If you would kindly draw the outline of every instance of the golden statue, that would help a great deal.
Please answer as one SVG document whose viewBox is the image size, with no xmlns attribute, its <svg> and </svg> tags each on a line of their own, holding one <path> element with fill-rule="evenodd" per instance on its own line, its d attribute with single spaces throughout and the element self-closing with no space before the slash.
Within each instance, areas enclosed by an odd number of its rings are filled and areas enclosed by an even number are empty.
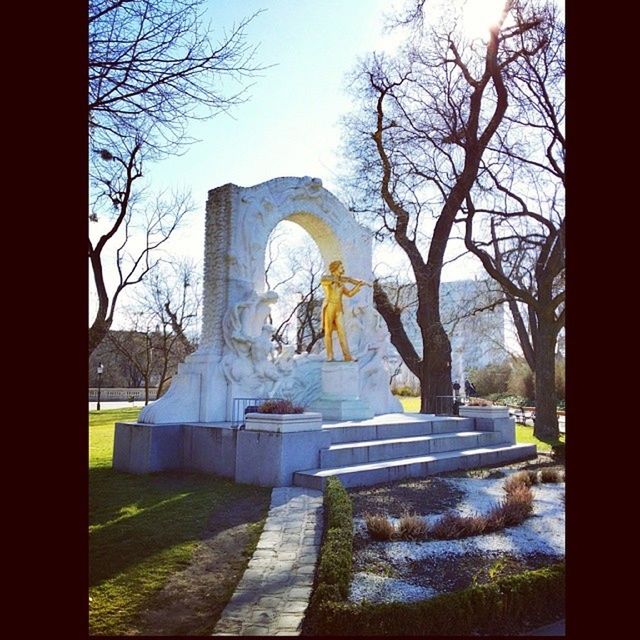
<svg viewBox="0 0 640 640">
<path fill-rule="evenodd" d="M 364 285 L 372 286 L 363 281 L 344 276 L 344 266 L 340 260 L 335 260 L 329 264 L 330 275 L 322 275 L 321 282 L 324 292 L 324 300 L 322 308 L 322 324 L 324 331 L 324 338 L 327 355 L 327 361 L 333 361 L 333 331 L 337 332 L 340 345 L 343 353 L 344 361 L 355 361 L 349 351 L 343 321 L 343 315 L 342 296 L 353 297 Z M 343 285 L 349 283 L 356 285 L 349 290 Z"/>
</svg>

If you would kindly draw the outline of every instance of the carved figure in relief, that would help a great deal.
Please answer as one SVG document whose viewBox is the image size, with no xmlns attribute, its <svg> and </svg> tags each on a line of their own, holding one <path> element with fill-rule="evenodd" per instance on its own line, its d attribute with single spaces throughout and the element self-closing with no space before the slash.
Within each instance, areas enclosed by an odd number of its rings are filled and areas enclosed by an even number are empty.
<svg viewBox="0 0 640 640">
<path fill-rule="evenodd" d="M 228 311 L 223 321 L 223 337 L 228 350 L 223 359 L 223 369 L 228 380 L 259 388 L 264 394 L 277 380 L 277 371 L 270 359 L 272 326 L 265 323 L 270 311 L 270 306 L 279 298 L 275 292 L 268 291 L 260 295 L 255 292 L 247 299 L 237 304 Z"/>
</svg>

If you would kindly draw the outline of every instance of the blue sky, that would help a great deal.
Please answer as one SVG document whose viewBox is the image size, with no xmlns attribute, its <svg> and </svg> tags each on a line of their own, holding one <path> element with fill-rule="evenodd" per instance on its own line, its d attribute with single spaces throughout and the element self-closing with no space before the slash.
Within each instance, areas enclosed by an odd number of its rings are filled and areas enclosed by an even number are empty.
<svg viewBox="0 0 640 640">
<path fill-rule="evenodd" d="M 381 34 L 382 10 L 390 4 L 382 0 L 240 0 L 233 2 L 211 1 L 210 12 L 214 25 L 228 26 L 259 10 L 264 9 L 247 28 L 248 42 L 260 44 L 255 62 L 273 66 L 254 79 L 249 100 L 233 110 L 232 117 L 223 114 L 194 126 L 194 132 L 203 142 L 194 146 L 184 157 L 171 162 L 172 172 L 193 186 L 194 196 L 204 204 L 207 189 L 229 182 L 248 186 L 282 175 L 318 175 L 330 190 L 334 187 L 334 156 L 340 137 L 338 119 L 349 109 L 350 101 L 344 90 L 345 75 L 354 67 L 358 57 L 383 45 Z"/>
<path fill-rule="evenodd" d="M 153 188 L 185 188 L 192 193 L 195 210 L 167 247 L 173 253 L 202 260 L 205 205 L 208 190 L 230 182 L 243 186 L 251 186 L 279 176 L 311 176 L 321 178 L 325 187 L 336 193 L 341 139 L 340 119 L 351 109 L 351 100 L 346 87 L 346 77 L 354 68 L 360 58 L 373 51 L 393 50 L 397 35 L 383 32 L 384 16 L 396 3 L 383 0 L 209 0 L 209 12 L 215 31 L 228 29 L 243 18 L 263 9 L 246 29 L 248 42 L 259 45 L 255 63 L 272 66 L 252 80 L 248 101 L 234 108 L 230 115 L 220 114 L 206 121 L 195 122 L 189 133 L 200 140 L 182 156 L 168 159 L 146 169 Z M 461 264 L 445 270 L 444 279 L 468 278 L 468 267 Z M 90 306 L 95 306 L 95 294 L 90 296 Z"/>
<path fill-rule="evenodd" d="M 340 162 L 341 129 L 339 120 L 352 109 L 352 99 L 347 90 L 347 78 L 362 57 L 373 51 L 393 51 L 400 34 L 384 31 L 385 16 L 395 5 L 387 0 L 241 0 L 222 2 L 211 0 L 209 13 L 215 29 L 225 28 L 258 11 L 263 10 L 247 28 L 248 42 L 260 44 L 255 61 L 262 65 L 272 65 L 252 81 L 249 100 L 233 109 L 231 115 L 221 114 L 204 122 L 193 123 L 192 134 L 200 140 L 183 156 L 166 160 L 151 171 L 154 185 L 187 187 L 192 192 L 196 210 L 173 244 L 176 251 L 202 259 L 205 203 L 209 189 L 231 182 L 240 186 L 251 186 L 279 176 L 309 176 L 321 178 L 325 187 L 335 193 Z M 470 265 L 462 262 L 444 270 L 444 279 L 463 278 Z M 395 262 L 378 251 L 374 262 Z"/>
</svg>

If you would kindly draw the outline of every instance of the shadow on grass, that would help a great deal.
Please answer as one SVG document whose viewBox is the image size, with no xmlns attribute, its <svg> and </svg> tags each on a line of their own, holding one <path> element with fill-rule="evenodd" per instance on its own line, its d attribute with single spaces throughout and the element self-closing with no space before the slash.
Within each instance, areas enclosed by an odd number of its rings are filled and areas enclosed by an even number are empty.
<svg viewBox="0 0 640 640">
<path fill-rule="evenodd" d="M 189 493 L 212 483 L 216 485 L 226 480 L 194 474 L 175 472 L 140 475 L 117 472 L 110 467 L 94 467 L 89 470 L 89 492 L 90 526 L 103 525 L 141 510 L 156 507 L 163 502 L 182 493 Z"/>
<path fill-rule="evenodd" d="M 217 510 L 227 511 L 235 502 L 246 497 L 265 501 L 265 490 L 247 485 L 237 485 L 228 480 L 194 473 L 166 473 L 143 476 L 119 473 L 107 468 L 98 468 L 90 470 L 90 586 L 95 585 L 127 570 L 133 566 L 158 553 L 184 543 L 201 539 L 210 517 L 214 518 Z"/>
</svg>

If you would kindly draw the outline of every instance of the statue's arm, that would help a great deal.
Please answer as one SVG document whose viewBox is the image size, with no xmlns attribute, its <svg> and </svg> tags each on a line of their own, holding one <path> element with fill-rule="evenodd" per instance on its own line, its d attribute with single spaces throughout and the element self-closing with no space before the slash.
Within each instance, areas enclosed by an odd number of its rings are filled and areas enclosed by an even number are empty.
<svg viewBox="0 0 640 640">
<path fill-rule="evenodd" d="M 362 283 L 358 283 L 350 290 L 343 286 L 342 293 L 348 297 L 352 297 L 357 293 L 359 292 L 363 285 Z"/>
</svg>

